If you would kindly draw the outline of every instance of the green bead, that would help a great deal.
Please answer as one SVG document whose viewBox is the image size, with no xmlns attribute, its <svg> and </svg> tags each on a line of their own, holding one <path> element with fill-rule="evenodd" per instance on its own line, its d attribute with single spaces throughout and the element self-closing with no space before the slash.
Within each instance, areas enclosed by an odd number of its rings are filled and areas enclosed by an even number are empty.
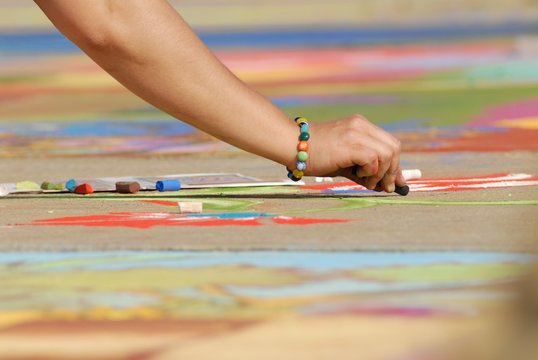
<svg viewBox="0 0 538 360">
<path fill-rule="evenodd" d="M 299 138 L 300 141 L 305 141 L 309 140 L 310 136 L 308 132 L 301 132 Z"/>
<path fill-rule="evenodd" d="M 299 151 L 301 152 L 298 152 L 297 156 L 297 160 L 304 162 L 308 159 L 308 153 L 304 151 Z"/>
</svg>

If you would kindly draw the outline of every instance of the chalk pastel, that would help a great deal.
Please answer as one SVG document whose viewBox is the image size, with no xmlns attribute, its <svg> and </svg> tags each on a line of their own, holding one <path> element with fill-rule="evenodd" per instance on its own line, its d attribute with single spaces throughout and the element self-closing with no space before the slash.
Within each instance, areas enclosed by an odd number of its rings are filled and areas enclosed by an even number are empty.
<svg viewBox="0 0 538 360">
<path fill-rule="evenodd" d="M 74 193 L 77 186 L 77 185 L 76 181 L 74 179 L 69 179 L 65 184 L 65 188 L 69 191 Z"/>
<path fill-rule="evenodd" d="M 408 186 L 406 185 L 404 186 L 395 186 L 395 190 L 394 192 L 400 195 L 404 196 L 408 195 L 408 194 L 410 190 Z"/>
<path fill-rule="evenodd" d="M 17 182 L 16 185 L 16 190 L 29 190 L 27 191 L 34 190 L 41 190 L 40 186 L 36 183 L 31 181 L 23 181 L 21 182 Z"/>
<path fill-rule="evenodd" d="M 175 179 L 170 179 L 168 180 L 161 180 L 156 182 L 156 189 L 161 192 L 166 191 L 177 191 L 181 189 L 181 184 L 179 180 Z"/>
<path fill-rule="evenodd" d="M 41 189 L 46 190 L 63 190 L 64 188 L 64 184 L 60 183 L 54 183 L 46 182 L 46 181 L 41 184 Z"/>
<path fill-rule="evenodd" d="M 139 183 L 137 182 L 129 182 L 123 181 L 125 182 L 116 182 L 115 187 L 116 185 L 116 191 L 119 193 L 128 194 L 126 193 L 131 193 L 133 194 L 139 192 L 141 187 Z"/>
<path fill-rule="evenodd" d="M 79 185 L 78 185 L 75 190 L 75 193 L 80 194 L 90 194 L 94 192 L 94 191 L 93 187 L 89 184 L 88 183 L 84 183 Z"/>
<path fill-rule="evenodd" d="M 402 170 L 402 175 L 406 181 L 412 180 L 416 180 L 421 179 L 422 175 L 422 173 L 420 169 L 405 169 L 407 170 Z"/>
<path fill-rule="evenodd" d="M 178 202 L 178 205 L 180 213 L 201 213 L 203 210 L 203 203 L 201 202 Z"/>
</svg>

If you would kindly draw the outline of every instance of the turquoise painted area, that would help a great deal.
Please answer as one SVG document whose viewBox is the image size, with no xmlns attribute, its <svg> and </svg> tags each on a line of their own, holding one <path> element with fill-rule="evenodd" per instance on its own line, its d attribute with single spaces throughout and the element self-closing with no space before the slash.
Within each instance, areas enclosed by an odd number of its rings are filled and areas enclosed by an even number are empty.
<svg viewBox="0 0 538 360">
<path fill-rule="evenodd" d="M 106 137 L 129 136 L 163 136 L 186 135 L 194 132 L 194 128 L 180 121 L 164 120 L 146 120 L 142 121 L 122 120 L 104 120 L 82 121 L 73 122 L 49 121 L 43 118 L 43 121 L 31 123 L 25 122 L 16 123 L 12 122 L 6 123 L 0 123 L 0 134 L 6 134 L 29 137 L 52 137 L 57 138 L 68 137 L 72 138 L 77 137 Z"/>
<path fill-rule="evenodd" d="M 449 288 L 453 286 L 460 286 L 481 285 L 484 281 L 472 280 L 458 281 L 453 283 L 449 282 L 440 282 L 436 285 L 430 281 L 396 281 L 392 282 L 378 281 L 338 279 L 332 280 L 331 279 L 319 282 L 315 281 L 301 284 L 294 284 L 290 286 L 281 286 L 277 288 L 271 287 L 227 287 L 228 290 L 239 296 L 246 296 L 262 298 L 280 298 L 305 296 L 334 295 L 361 293 L 369 293 L 392 292 L 407 291 L 430 290 L 435 287 L 444 288 Z"/>
<path fill-rule="evenodd" d="M 535 59 L 529 60 L 512 61 L 504 63 L 488 65 L 483 65 L 479 67 L 469 69 L 465 72 L 466 78 L 474 82 L 483 81 L 511 81 L 534 82 L 538 80 L 538 67 Z"/>
<path fill-rule="evenodd" d="M 97 252 L 21 253 L 0 253 L 0 267 L 16 269 L 22 267 L 34 271 L 78 271 L 115 270 L 145 268 L 192 268 L 210 266 L 240 265 L 273 268 L 291 268 L 312 272 L 324 272 L 369 267 L 396 266 L 418 266 L 443 263 L 474 264 L 505 263 L 527 263 L 537 260 L 536 256 L 525 254 L 485 252 L 323 252 L 289 252 L 255 251 L 233 252 L 142 252 L 115 251 L 102 253 Z"/>
</svg>

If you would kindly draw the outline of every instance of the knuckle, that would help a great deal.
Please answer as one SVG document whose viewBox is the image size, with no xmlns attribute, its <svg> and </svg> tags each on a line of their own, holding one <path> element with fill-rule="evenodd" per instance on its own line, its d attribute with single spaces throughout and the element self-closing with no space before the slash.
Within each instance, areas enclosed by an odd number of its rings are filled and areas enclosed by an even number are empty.
<svg viewBox="0 0 538 360">
<path fill-rule="evenodd" d="M 362 128 L 364 124 L 364 120 L 365 119 L 354 116 L 352 116 L 349 120 L 347 124 L 348 124 L 349 130 L 354 131 L 356 131 Z"/>
<path fill-rule="evenodd" d="M 393 138 L 392 146 L 395 154 L 401 152 L 402 144 L 400 140 L 396 138 Z"/>
<path fill-rule="evenodd" d="M 379 158 L 380 156 L 381 161 L 385 162 L 383 163 L 389 162 L 391 161 L 395 154 L 393 149 L 389 147 L 385 147 L 381 152 Z"/>
<path fill-rule="evenodd" d="M 364 157 L 367 164 L 371 166 L 375 164 L 377 167 L 378 158 L 375 152 L 371 151 L 369 151 L 365 153 Z"/>
<path fill-rule="evenodd" d="M 357 113 L 353 113 L 355 114 L 352 114 L 350 118 L 353 119 L 355 119 L 363 122 L 367 120 L 366 117 L 361 114 Z"/>
</svg>

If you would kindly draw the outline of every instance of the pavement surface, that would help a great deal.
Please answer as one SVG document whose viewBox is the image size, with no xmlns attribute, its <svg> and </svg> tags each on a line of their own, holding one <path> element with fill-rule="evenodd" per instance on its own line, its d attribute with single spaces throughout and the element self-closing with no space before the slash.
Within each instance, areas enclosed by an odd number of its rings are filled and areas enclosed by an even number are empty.
<svg viewBox="0 0 538 360">
<path fill-rule="evenodd" d="M 535 2 L 470 0 L 462 2 L 377 0 L 345 1 L 187 1 L 171 1 L 226 66 L 292 117 L 302 115 L 315 123 L 359 112 L 401 139 L 403 145 L 402 168 L 422 170 L 423 179 L 410 181 L 411 192 L 407 197 L 369 192 L 343 179 L 320 183 L 308 178 L 305 185 L 150 192 L 127 195 L 97 193 L 85 196 L 72 194 L 11 194 L 0 198 L 0 360 L 92 360 L 237 359 L 493 360 L 538 358 L 538 279 L 536 270 L 538 235 L 538 14 Z M 52 27 L 32 0 L 0 0 L 0 183 L 126 176 L 153 176 L 182 173 L 233 172 L 268 180 L 285 178 L 283 167 L 228 146 L 155 109 L 125 90 Z M 177 201 L 202 201 L 203 214 L 179 215 Z"/>
</svg>

